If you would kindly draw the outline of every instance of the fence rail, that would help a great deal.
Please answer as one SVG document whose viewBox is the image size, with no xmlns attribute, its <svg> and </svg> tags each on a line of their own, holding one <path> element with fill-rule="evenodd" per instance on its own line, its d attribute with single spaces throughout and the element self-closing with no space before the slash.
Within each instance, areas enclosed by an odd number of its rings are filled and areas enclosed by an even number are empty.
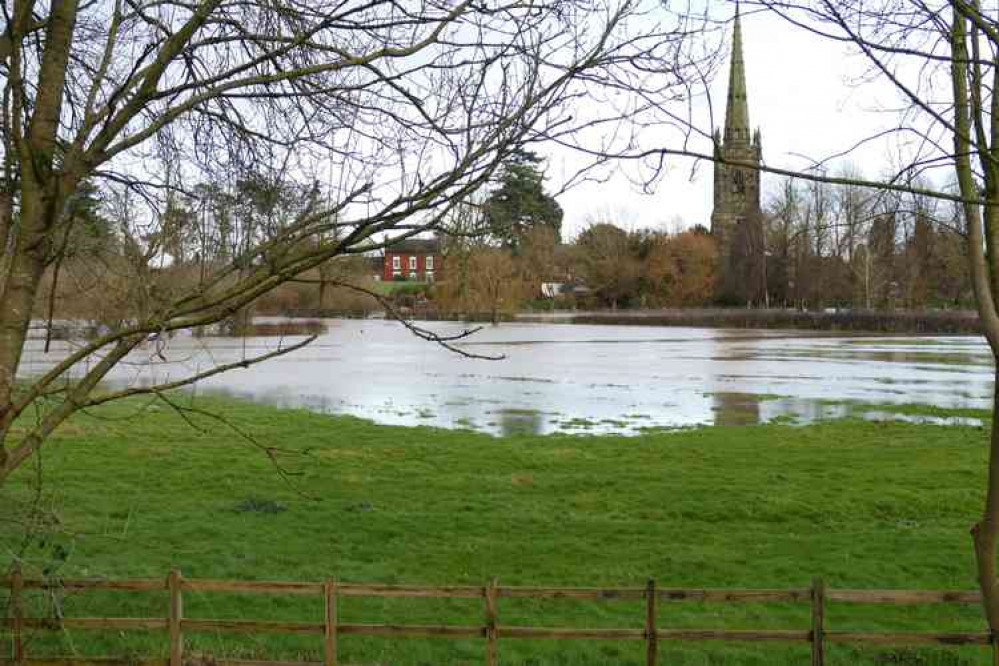
<svg viewBox="0 0 999 666">
<path fill-rule="evenodd" d="M 176 568 L 164 579 L 99 580 L 51 580 L 25 579 L 18 568 L 9 577 L 0 577 L 0 587 L 9 589 L 8 615 L 0 618 L 0 627 L 10 631 L 10 658 L 0 658 L 1 666 L 107 666 L 124 663 L 146 666 L 184 666 L 184 632 L 257 632 L 322 636 L 323 662 L 259 661 L 217 658 L 213 663 L 223 666 L 339 666 L 339 635 L 402 637 L 478 638 L 486 640 L 486 666 L 499 664 L 498 642 L 502 639 L 587 640 L 629 640 L 646 642 L 646 666 L 657 664 L 660 641 L 769 641 L 811 643 L 811 666 L 824 666 L 827 643 L 910 645 L 991 645 L 993 663 L 999 666 L 999 644 L 989 632 L 867 632 L 826 630 L 825 616 L 828 603 L 917 605 L 924 604 L 981 604 L 980 592 L 943 590 L 884 590 L 828 589 L 821 578 L 814 579 L 810 587 L 782 589 L 721 589 L 659 588 L 653 580 L 644 587 L 590 588 L 503 586 L 494 581 L 482 586 L 424 586 L 342 583 L 332 579 L 321 582 L 243 581 L 184 578 Z M 657 614 L 661 603 L 685 601 L 728 603 L 782 602 L 811 604 L 809 629 L 660 629 Z M 561 599 L 588 601 L 624 600 L 644 603 L 644 626 L 640 628 L 529 627 L 500 624 L 498 607 L 500 598 Z M 24 635 L 29 631 L 58 631 L 66 629 L 169 632 L 169 658 L 29 658 Z M 360 624 L 340 621 L 338 603 L 340 597 L 397 598 L 482 598 L 485 623 L 477 625 Z M 24 616 L 24 591 L 54 589 L 74 591 L 162 591 L 169 594 L 165 617 L 72 617 L 48 618 Z M 323 602 L 323 622 L 298 622 L 245 619 L 190 618 L 183 614 L 183 596 L 185 591 L 313 596 Z"/>
</svg>

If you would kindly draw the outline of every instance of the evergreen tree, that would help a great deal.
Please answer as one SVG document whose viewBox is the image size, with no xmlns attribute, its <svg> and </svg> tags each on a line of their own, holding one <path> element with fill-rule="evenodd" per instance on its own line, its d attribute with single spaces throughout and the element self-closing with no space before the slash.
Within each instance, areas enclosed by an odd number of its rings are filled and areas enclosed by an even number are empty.
<svg viewBox="0 0 999 666">
<path fill-rule="evenodd" d="M 562 209 L 552 196 L 545 193 L 543 184 L 544 176 L 537 167 L 543 160 L 531 151 L 516 151 L 505 163 L 499 178 L 499 187 L 490 194 L 484 205 L 484 212 L 489 233 L 504 246 L 516 250 L 520 245 L 526 233 L 541 226 L 551 229 L 557 243 L 561 237 Z"/>
<path fill-rule="evenodd" d="M 103 213 L 100 193 L 92 180 L 85 180 L 79 185 L 78 190 L 68 209 L 70 223 L 67 227 L 67 235 L 60 246 L 60 253 L 66 256 L 95 255 L 105 253 L 113 253 L 117 251 L 117 239 L 112 223 Z"/>
</svg>

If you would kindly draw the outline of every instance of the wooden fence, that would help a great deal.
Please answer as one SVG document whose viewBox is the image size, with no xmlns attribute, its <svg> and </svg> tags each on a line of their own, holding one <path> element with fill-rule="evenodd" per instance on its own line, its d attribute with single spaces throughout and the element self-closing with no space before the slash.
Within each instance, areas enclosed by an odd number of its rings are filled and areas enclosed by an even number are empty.
<svg viewBox="0 0 999 666">
<path fill-rule="evenodd" d="M 829 643 L 905 645 L 990 645 L 993 664 L 999 666 L 999 644 L 989 632 L 866 632 L 826 630 L 825 621 L 827 602 L 870 604 L 981 604 L 980 593 L 968 591 L 827 589 L 819 577 L 809 587 L 786 589 L 711 589 L 659 588 L 653 580 L 644 587 L 584 588 L 501 586 L 494 581 L 484 586 L 420 586 L 340 583 L 333 579 L 322 582 L 275 582 L 186 579 L 174 568 L 165 579 L 29 581 L 16 569 L 10 577 L 0 578 L 0 588 L 9 587 L 8 614 L 0 619 L 0 625 L 10 633 L 10 659 L 0 658 L 0 663 L 18 666 L 93 665 L 120 662 L 150 666 L 184 666 L 184 632 L 245 632 L 316 635 L 322 639 L 323 666 L 337 666 L 339 637 L 349 635 L 404 637 L 479 638 L 486 642 L 486 666 L 497 666 L 499 639 L 598 640 L 602 639 L 645 641 L 646 665 L 658 664 L 658 644 L 664 641 L 769 641 L 811 643 L 811 665 L 823 666 Z M 657 620 L 659 604 L 663 602 L 793 602 L 811 605 L 810 627 L 790 630 L 662 629 Z M 25 636 L 28 631 L 60 631 L 66 629 L 95 630 L 155 630 L 169 632 L 169 659 L 61 658 L 32 659 L 27 654 Z M 629 600 L 644 603 L 644 626 L 633 628 L 543 628 L 500 624 L 499 602 L 500 598 L 571 599 L 584 601 Z M 482 598 L 485 623 L 480 625 L 366 624 L 340 622 L 337 603 L 341 597 Z M 168 592 L 167 617 L 118 618 L 98 617 L 41 618 L 25 616 L 24 591 L 51 589 L 70 591 L 114 590 Z M 324 621 L 320 623 L 234 619 L 189 618 L 183 614 L 184 591 L 304 595 L 323 600 Z M 212 662 L 220 666 L 305 666 L 314 662 L 288 662 L 221 659 Z"/>
</svg>

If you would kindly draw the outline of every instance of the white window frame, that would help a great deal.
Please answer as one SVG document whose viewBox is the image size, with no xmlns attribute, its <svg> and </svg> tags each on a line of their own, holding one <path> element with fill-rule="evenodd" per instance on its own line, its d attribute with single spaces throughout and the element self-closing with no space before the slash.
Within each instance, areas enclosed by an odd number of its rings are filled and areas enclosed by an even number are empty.
<svg viewBox="0 0 999 666">
<path fill-rule="evenodd" d="M 415 281 L 418 279 L 418 275 L 415 271 L 411 271 L 409 274 L 409 279 L 413 281 Z"/>
<path fill-rule="evenodd" d="M 417 270 L 417 257 L 415 256 L 411 256 L 410 255 L 408 265 L 409 263 L 409 271 L 413 271 Z"/>
<path fill-rule="evenodd" d="M 401 258 L 398 256 L 392 256 L 392 267 L 395 272 L 401 270 Z"/>
<path fill-rule="evenodd" d="M 425 272 L 425 281 L 428 282 L 434 282 L 434 272 L 431 270 L 429 270 Z"/>
<path fill-rule="evenodd" d="M 425 260 L 425 271 L 434 271 L 434 258 L 432 255 L 428 255 Z"/>
</svg>

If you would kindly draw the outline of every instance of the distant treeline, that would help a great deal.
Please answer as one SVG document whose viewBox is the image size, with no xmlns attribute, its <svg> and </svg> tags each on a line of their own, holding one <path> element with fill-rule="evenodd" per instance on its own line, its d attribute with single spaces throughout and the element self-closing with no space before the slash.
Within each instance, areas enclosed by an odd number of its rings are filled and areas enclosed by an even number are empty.
<svg viewBox="0 0 999 666">
<path fill-rule="evenodd" d="M 363 316 L 388 310 L 414 318 L 507 320 L 526 310 L 575 311 L 599 310 L 660 312 L 662 308 L 751 307 L 747 310 L 692 311 L 663 319 L 662 324 L 775 327 L 913 332 L 978 332 L 974 318 L 943 313 L 974 308 L 962 217 L 954 207 L 921 197 L 786 179 L 757 214 L 742 221 L 732 237 L 716 236 L 699 224 L 685 230 L 625 229 L 599 216 L 569 241 L 563 242 L 559 215 L 541 188 L 542 175 L 526 161 L 507 174 L 524 176 L 531 187 L 507 187 L 526 209 L 548 212 L 532 218 L 522 211 L 500 211 L 492 194 L 479 205 L 460 205 L 438 230 L 441 259 L 432 282 L 380 281 L 379 257 L 347 256 L 334 258 L 259 296 L 250 309 L 260 315 Z M 226 189 L 205 183 L 189 196 L 171 198 L 154 237 L 132 237 L 113 224 L 124 203 L 102 199 L 93 187 L 80 194 L 72 212 L 76 221 L 64 255 L 47 270 L 35 316 L 115 325 L 211 283 L 209 278 L 254 244 L 276 236 L 306 210 L 315 191 L 256 176 L 239 180 Z M 287 250 L 291 254 L 335 242 L 334 238 L 312 237 Z M 238 272 L 225 274 L 219 285 L 236 280 Z"/>
<path fill-rule="evenodd" d="M 713 327 L 717 328 L 798 329 L 937 335 L 967 335 L 982 334 L 977 312 L 969 311 L 941 311 L 923 312 L 901 311 L 883 312 L 860 310 L 828 312 L 816 312 L 776 309 L 697 309 L 569 314 L 556 320 L 537 316 L 521 317 L 523 321 L 559 321 L 577 324 Z"/>
<path fill-rule="evenodd" d="M 546 313 L 502 314 L 499 319 L 508 322 L 613 325 L 702 327 L 709 328 L 788 329 L 932 335 L 981 335 L 978 314 L 973 311 L 896 311 L 886 312 L 859 310 L 853 311 L 805 311 L 777 309 L 699 308 L 691 309 L 613 311 L 550 314 Z M 460 316 L 440 312 L 430 307 L 405 313 L 407 317 L 420 320 L 487 322 L 493 317 L 491 312 L 466 313 Z M 318 318 L 366 318 L 372 316 L 372 311 L 303 308 L 285 313 L 293 317 Z"/>
</svg>

